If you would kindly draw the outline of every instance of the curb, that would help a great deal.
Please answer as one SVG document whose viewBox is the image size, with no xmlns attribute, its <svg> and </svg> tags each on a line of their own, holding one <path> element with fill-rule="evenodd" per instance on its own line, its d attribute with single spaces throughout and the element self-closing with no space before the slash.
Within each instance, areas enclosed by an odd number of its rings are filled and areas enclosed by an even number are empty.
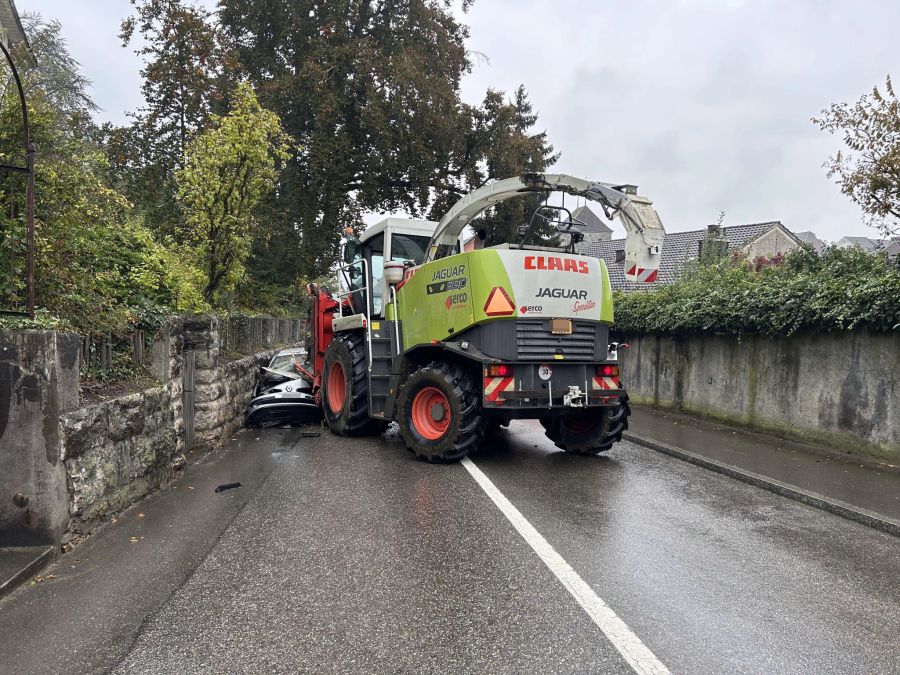
<svg viewBox="0 0 900 675">
<path fill-rule="evenodd" d="M 34 559 L 13 576 L 0 584 L 0 600 L 42 569 L 48 565 L 55 559 L 57 547 L 53 546 L 47 546 L 43 551 L 38 554 Z"/>
<path fill-rule="evenodd" d="M 792 485 L 725 463 L 710 459 L 684 449 L 653 440 L 627 431 L 623 436 L 625 440 L 638 444 L 653 450 L 758 487 L 787 498 L 792 499 L 881 531 L 900 538 L 900 522 L 881 514 L 854 506 L 842 501 L 829 498 L 819 493 L 802 489 Z"/>
</svg>

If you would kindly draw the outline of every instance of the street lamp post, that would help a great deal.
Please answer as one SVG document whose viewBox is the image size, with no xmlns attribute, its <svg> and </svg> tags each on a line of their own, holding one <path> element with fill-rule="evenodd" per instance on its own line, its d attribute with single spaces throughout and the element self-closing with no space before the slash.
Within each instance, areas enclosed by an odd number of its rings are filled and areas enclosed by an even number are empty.
<svg viewBox="0 0 900 675">
<path fill-rule="evenodd" d="M 18 92 L 22 109 L 23 127 L 23 146 L 25 157 L 25 166 L 0 164 L 0 169 L 19 172 L 26 174 L 26 205 L 25 209 L 26 227 L 26 301 L 27 311 L 30 318 L 34 317 L 35 290 L 34 285 L 34 260 L 35 254 L 34 219 L 34 146 L 30 141 L 30 131 L 27 105 L 22 84 L 18 71 L 7 48 L 0 39 L 0 47 L 11 69 Z"/>
</svg>

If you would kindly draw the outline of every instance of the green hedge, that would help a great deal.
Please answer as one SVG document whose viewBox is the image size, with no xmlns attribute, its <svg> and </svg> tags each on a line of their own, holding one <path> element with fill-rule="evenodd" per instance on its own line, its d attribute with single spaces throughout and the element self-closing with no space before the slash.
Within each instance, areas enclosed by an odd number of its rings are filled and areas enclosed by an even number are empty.
<svg viewBox="0 0 900 675">
<path fill-rule="evenodd" d="M 785 335 L 801 330 L 822 332 L 863 328 L 884 332 L 900 330 L 900 261 L 887 259 L 883 254 L 871 255 L 857 248 L 841 249 L 831 247 L 818 255 L 807 247 L 774 260 L 750 262 L 735 258 L 690 265 L 678 282 L 648 291 L 615 294 L 616 331 L 625 334 L 736 334 L 753 333 Z"/>
</svg>

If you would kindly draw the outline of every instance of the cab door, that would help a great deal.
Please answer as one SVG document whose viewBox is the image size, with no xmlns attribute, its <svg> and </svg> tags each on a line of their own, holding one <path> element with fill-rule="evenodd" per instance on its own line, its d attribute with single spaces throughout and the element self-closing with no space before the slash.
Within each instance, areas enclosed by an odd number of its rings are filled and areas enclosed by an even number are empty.
<svg viewBox="0 0 900 675">
<path fill-rule="evenodd" d="M 380 233 L 364 243 L 362 254 L 367 263 L 369 273 L 368 286 L 371 297 L 365 297 L 363 301 L 368 310 L 367 315 L 371 317 L 383 317 L 385 299 L 384 268 L 385 253 L 384 249 L 385 233 Z"/>
</svg>

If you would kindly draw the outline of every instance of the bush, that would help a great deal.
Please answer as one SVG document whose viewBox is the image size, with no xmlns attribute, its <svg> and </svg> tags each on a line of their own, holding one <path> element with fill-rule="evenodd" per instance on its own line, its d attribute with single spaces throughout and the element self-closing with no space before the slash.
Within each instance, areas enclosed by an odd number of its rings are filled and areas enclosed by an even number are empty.
<svg viewBox="0 0 900 675">
<path fill-rule="evenodd" d="M 883 255 L 872 255 L 856 248 L 841 249 L 830 247 L 820 255 L 805 247 L 767 264 L 751 264 L 741 257 L 688 268 L 682 278 L 670 285 L 643 292 L 615 293 L 616 330 L 625 334 L 647 333 L 677 335 L 706 333 L 729 334 L 757 333 L 775 335 L 788 335 L 800 330 L 825 332 L 863 328 L 884 332 L 900 330 L 900 263 Z"/>
</svg>

